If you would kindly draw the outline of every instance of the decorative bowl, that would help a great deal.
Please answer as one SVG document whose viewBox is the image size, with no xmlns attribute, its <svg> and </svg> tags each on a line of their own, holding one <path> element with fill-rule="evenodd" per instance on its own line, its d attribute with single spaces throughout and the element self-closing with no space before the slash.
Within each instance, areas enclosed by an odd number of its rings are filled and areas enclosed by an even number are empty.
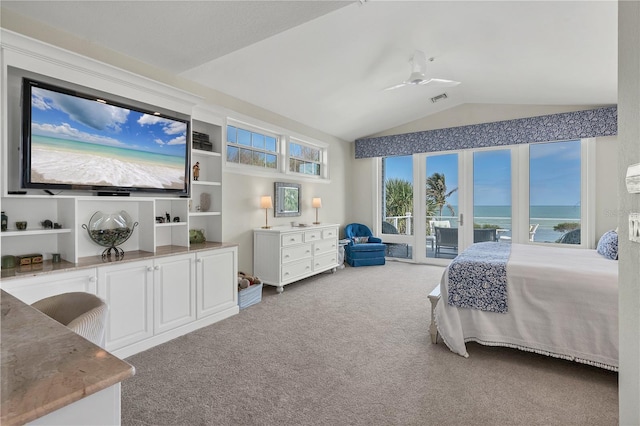
<svg viewBox="0 0 640 426">
<path fill-rule="evenodd" d="M 95 212 L 90 219 L 88 224 L 83 224 L 82 227 L 86 229 L 91 240 L 99 245 L 107 248 L 102 255 L 104 257 L 109 256 L 112 250 L 114 250 L 117 258 L 124 255 L 124 251 L 116 246 L 120 245 L 129 239 L 138 223 L 133 221 L 129 214 L 123 210 L 117 213 L 107 214 L 100 211 Z"/>
</svg>

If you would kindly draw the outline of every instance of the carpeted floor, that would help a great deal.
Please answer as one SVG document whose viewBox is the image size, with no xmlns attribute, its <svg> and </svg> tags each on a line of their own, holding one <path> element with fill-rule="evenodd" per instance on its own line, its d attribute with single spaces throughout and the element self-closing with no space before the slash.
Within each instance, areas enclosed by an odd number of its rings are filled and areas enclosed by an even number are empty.
<svg viewBox="0 0 640 426">
<path fill-rule="evenodd" d="M 452 353 L 442 342 L 432 346 L 428 331 L 430 308 L 427 296 L 440 280 L 443 268 L 389 261 L 385 266 L 346 268 L 332 274 L 326 273 L 287 286 L 280 296 L 273 287 L 266 286 L 260 303 L 241 311 L 238 315 L 128 358 L 136 368 L 136 375 L 122 383 L 122 425 L 557 425 L 616 425 L 618 417 L 617 374 L 592 367 L 511 349 L 468 344 L 470 357 L 466 359 Z"/>
</svg>

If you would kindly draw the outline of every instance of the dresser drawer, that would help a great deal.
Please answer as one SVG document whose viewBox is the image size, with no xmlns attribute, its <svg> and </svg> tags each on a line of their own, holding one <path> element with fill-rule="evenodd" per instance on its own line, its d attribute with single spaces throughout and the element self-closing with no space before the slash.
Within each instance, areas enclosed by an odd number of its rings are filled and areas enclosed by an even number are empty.
<svg viewBox="0 0 640 426">
<path fill-rule="evenodd" d="M 331 267 L 335 267 L 337 264 L 337 253 L 333 252 L 335 253 L 330 253 L 314 257 L 314 271 L 325 269 Z"/>
<path fill-rule="evenodd" d="M 337 247 L 337 240 L 333 239 L 334 240 L 322 240 L 314 243 L 314 256 L 320 255 L 324 253 L 331 252 L 335 252 Z"/>
<path fill-rule="evenodd" d="M 291 233 L 283 234 L 281 237 L 281 244 L 283 247 L 302 243 L 303 241 L 303 235 L 302 231 L 297 233 Z"/>
<path fill-rule="evenodd" d="M 322 234 L 321 230 L 309 230 L 311 231 L 306 231 L 304 234 L 304 238 L 305 242 L 312 242 L 320 240 L 322 238 Z"/>
<path fill-rule="evenodd" d="M 304 260 L 287 264 L 282 266 L 282 281 L 285 282 L 295 278 L 301 276 L 308 274 L 312 271 L 312 261 L 309 257 L 309 259 Z"/>
<path fill-rule="evenodd" d="M 282 248 L 282 263 L 286 263 L 306 258 L 311 257 L 312 253 L 312 246 L 309 244 L 300 245 Z"/>
<path fill-rule="evenodd" d="M 331 239 L 336 238 L 337 240 L 338 234 L 338 229 L 336 228 L 329 228 L 331 229 L 326 229 L 322 230 L 322 239 Z"/>
</svg>

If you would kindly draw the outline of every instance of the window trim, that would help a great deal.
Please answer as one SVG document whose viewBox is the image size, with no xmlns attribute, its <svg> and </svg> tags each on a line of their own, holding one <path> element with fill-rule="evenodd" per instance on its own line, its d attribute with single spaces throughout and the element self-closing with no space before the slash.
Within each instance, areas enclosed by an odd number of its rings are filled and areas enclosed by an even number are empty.
<svg viewBox="0 0 640 426">
<path fill-rule="evenodd" d="M 286 177 L 298 180 L 322 183 L 330 183 L 329 166 L 329 144 L 294 132 L 277 126 L 247 117 L 233 117 L 229 116 L 225 119 L 223 131 L 224 151 L 223 156 L 224 171 L 251 176 L 278 178 Z M 276 137 L 278 167 L 274 169 L 246 164 L 227 162 L 227 148 L 230 144 L 227 140 L 227 126 L 232 126 L 267 135 Z M 321 158 L 320 167 L 321 171 L 320 176 L 288 171 L 290 141 L 303 145 L 319 149 Z"/>
<path fill-rule="evenodd" d="M 595 248 L 596 218 L 596 138 L 570 139 L 580 140 L 581 162 L 580 190 L 581 194 L 581 245 L 537 242 L 529 242 L 528 226 L 522 226 L 529 223 L 529 148 L 531 144 L 518 144 L 490 147 L 413 154 L 414 174 L 414 205 L 422 206 L 424 204 L 423 187 L 415 187 L 422 179 L 424 158 L 429 155 L 437 155 L 449 153 L 458 153 L 458 170 L 464 170 L 459 186 L 458 199 L 464 202 L 466 207 L 461 213 L 465 214 L 465 218 L 472 217 L 473 207 L 473 185 L 473 152 L 503 149 L 511 149 L 511 168 L 512 214 L 513 242 L 517 243 L 589 249 Z M 383 189 L 383 157 L 378 157 L 375 178 L 377 188 L 375 202 L 376 233 L 388 242 L 409 242 L 406 236 L 398 236 L 390 234 L 383 234 L 381 229 L 383 201 L 382 193 Z M 421 221 L 414 225 L 414 234 L 411 240 L 415 247 L 425 243 L 418 238 L 425 233 Z M 465 235 L 462 248 L 468 246 L 468 239 Z M 415 257 L 415 249 L 413 261 L 424 261 L 419 257 Z M 414 210 L 416 217 L 423 214 Z M 434 259 L 429 258 L 429 262 L 433 263 Z M 551 143 L 564 141 L 547 141 Z"/>
</svg>

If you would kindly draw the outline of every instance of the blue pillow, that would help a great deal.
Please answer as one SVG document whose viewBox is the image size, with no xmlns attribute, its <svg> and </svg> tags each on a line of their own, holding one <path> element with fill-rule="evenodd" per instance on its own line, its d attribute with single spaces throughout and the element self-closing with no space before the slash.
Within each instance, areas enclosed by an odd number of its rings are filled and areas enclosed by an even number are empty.
<svg viewBox="0 0 640 426">
<path fill-rule="evenodd" d="M 608 231 L 601 237 L 597 245 L 597 252 L 607 258 L 614 260 L 618 260 L 618 234 L 614 231 Z"/>
</svg>

